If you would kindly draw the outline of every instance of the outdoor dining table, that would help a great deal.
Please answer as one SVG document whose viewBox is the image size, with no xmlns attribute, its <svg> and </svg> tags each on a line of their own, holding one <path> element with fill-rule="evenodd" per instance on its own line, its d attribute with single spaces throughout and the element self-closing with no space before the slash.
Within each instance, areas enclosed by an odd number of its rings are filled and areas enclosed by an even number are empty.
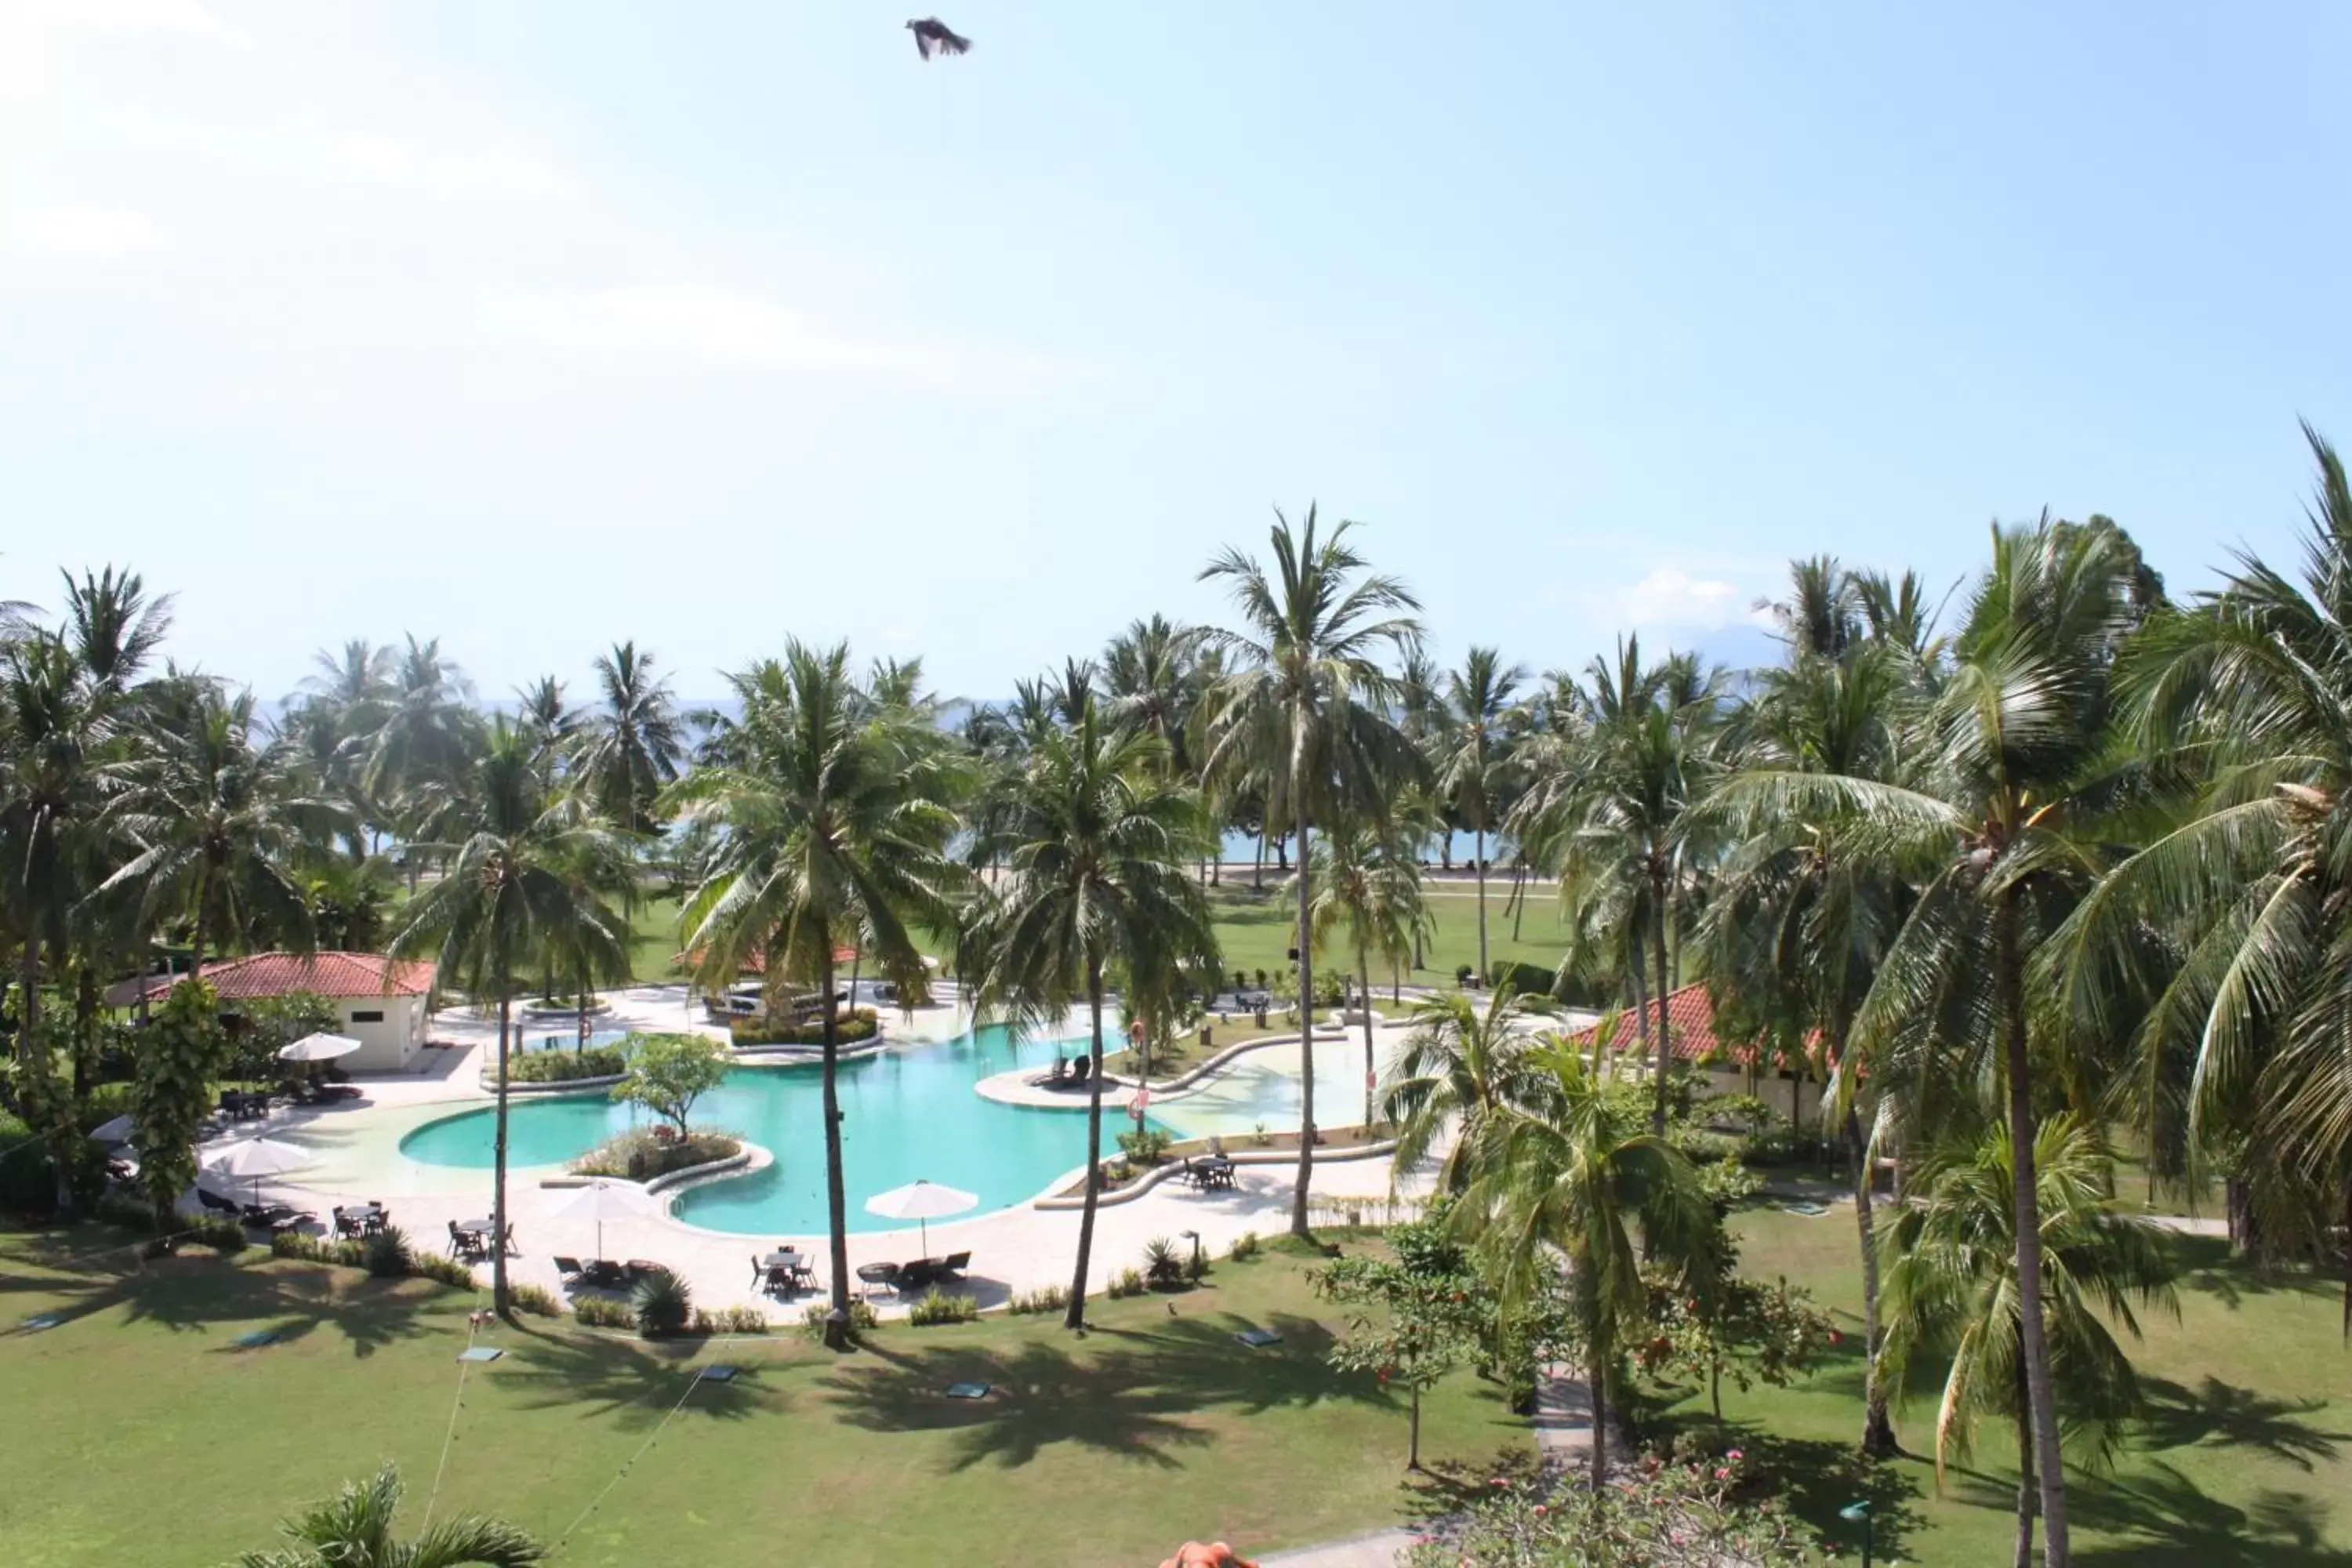
<svg viewBox="0 0 2352 1568">
<path fill-rule="evenodd" d="M 770 1272 L 782 1271 L 794 1285 L 814 1286 L 814 1269 L 808 1258 L 795 1249 L 784 1248 L 767 1253 L 761 1260 L 762 1269 Z"/>
<path fill-rule="evenodd" d="M 381 1204 L 370 1203 L 364 1205 L 339 1206 L 332 1211 L 340 1232 L 348 1224 L 352 1233 L 368 1236 L 383 1230 L 386 1223 L 387 1212 Z"/>
</svg>

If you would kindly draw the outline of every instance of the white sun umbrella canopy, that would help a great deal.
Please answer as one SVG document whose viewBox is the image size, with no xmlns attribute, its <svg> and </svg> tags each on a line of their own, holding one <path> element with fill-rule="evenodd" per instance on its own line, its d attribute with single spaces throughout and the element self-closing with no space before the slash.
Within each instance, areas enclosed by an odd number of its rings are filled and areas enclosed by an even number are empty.
<svg viewBox="0 0 2352 1568">
<path fill-rule="evenodd" d="M 923 1249 L 928 1252 L 927 1220 L 931 1217 L 944 1217 L 967 1212 L 979 1205 L 979 1197 L 970 1193 L 919 1179 L 914 1183 L 885 1192 L 866 1201 L 865 1210 L 878 1216 L 897 1220 L 918 1219 Z"/>
<path fill-rule="evenodd" d="M 315 1062 L 337 1059 L 362 1049 L 363 1042 L 355 1038 L 320 1031 L 305 1037 L 281 1048 L 277 1054 L 279 1059 L 291 1062 Z"/>
<path fill-rule="evenodd" d="M 284 1141 L 264 1136 L 237 1141 L 205 1155 L 200 1162 L 203 1168 L 230 1177 L 248 1177 L 253 1180 L 255 1200 L 257 1204 L 260 1177 L 296 1170 L 312 1162 L 311 1151 Z"/>
<path fill-rule="evenodd" d="M 131 1115 L 118 1115 L 102 1123 L 89 1134 L 90 1140 L 106 1144 L 125 1144 L 136 1136 L 136 1122 Z"/>
<path fill-rule="evenodd" d="M 553 1218 L 574 1220 L 593 1220 L 596 1226 L 598 1259 L 603 1258 L 602 1226 L 606 1220 L 620 1220 L 651 1215 L 656 1209 L 655 1201 L 635 1185 L 597 1180 L 587 1183 L 551 1212 Z"/>
</svg>

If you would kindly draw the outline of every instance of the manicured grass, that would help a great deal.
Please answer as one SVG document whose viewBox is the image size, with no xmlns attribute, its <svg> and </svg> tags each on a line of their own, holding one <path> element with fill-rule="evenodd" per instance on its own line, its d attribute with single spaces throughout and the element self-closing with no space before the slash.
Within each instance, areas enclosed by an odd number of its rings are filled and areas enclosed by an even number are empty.
<svg viewBox="0 0 2352 1568">
<path fill-rule="evenodd" d="M 408 1485 L 407 1526 L 419 1527 L 440 1470 L 438 1512 L 494 1510 L 552 1542 L 572 1531 L 559 1563 L 950 1563 L 1024 1568 L 1157 1562 L 1185 1538 L 1227 1539 L 1255 1553 L 1400 1521 L 1415 1500 L 1402 1484 L 1403 1405 L 1367 1378 L 1333 1373 L 1324 1360 L 1336 1314 L 1310 1295 L 1302 1261 L 1275 1250 L 1247 1263 L 1221 1262 L 1201 1290 L 1096 1304 L 1097 1331 L 1075 1340 L 1055 1320 L 993 1318 L 957 1328 L 887 1327 L 866 1352 L 837 1359 L 793 1333 L 715 1343 L 646 1344 L 536 1321 L 485 1331 L 508 1354 L 457 1381 L 470 1296 L 249 1253 L 232 1262 L 200 1254 L 133 1269 L 130 1252 L 77 1253 L 120 1238 L 89 1229 L 0 1237 L 5 1302 L 0 1377 L 12 1436 L 0 1520 L 10 1568 L 211 1564 L 268 1542 L 281 1513 L 394 1459 Z M 1500 1449 L 1528 1447 L 1528 1433 L 1486 1386 L 1465 1375 L 1435 1392 L 1425 1406 L 1424 1451 L 1484 1468 Z M 1253 1324 L 1282 1332 L 1281 1346 L 1250 1351 L 1232 1336 Z M 693 1383 L 696 1369 L 719 1362 L 744 1369 L 731 1384 Z M 970 1380 L 999 1390 L 979 1403 L 946 1399 L 945 1387 Z M 279 1343 L 241 1351 L 232 1342 L 263 1326 L 281 1331 Z M 68 1320 L 44 1333 L 16 1332 L 21 1319 L 47 1311 Z"/>
<path fill-rule="evenodd" d="M 2352 1356 L 2340 1337 L 2339 1284 L 2303 1276 L 2267 1279 L 2229 1259 L 2222 1242 L 2183 1237 L 2179 1321 L 2160 1313 L 2143 1318 L 2146 1339 L 2129 1348 L 2150 1393 L 2150 1410 L 2110 1471 L 2070 1474 L 2069 1498 L 2078 1563 L 2157 1568 L 2259 1563 L 2284 1567 L 2352 1563 Z M 1828 1363 L 1791 1389 L 1724 1390 L 1732 1442 L 1767 1468 L 1793 1508 L 1850 1552 L 1859 1538 L 1836 1510 L 1860 1497 L 1876 1500 L 1881 1562 L 1968 1566 L 2006 1562 L 2014 1530 L 2015 1447 L 2005 1432 L 1981 1427 L 1972 1461 L 1951 1471 L 1945 1498 L 1936 1497 L 1931 1457 L 1940 1380 L 1916 1389 L 1895 1421 L 1906 1447 L 1921 1456 L 1874 1469 L 1852 1458 L 1861 1422 L 1860 1296 L 1851 1210 L 1834 1206 L 1827 1216 L 1809 1219 L 1764 1207 L 1736 1217 L 1747 1273 L 1803 1284 L 1845 1321 L 1845 1342 Z M 1708 1418 L 1703 1392 L 1673 1407 L 1670 1423 L 1706 1428 Z"/>
<path fill-rule="evenodd" d="M 675 981 L 681 976 L 672 963 L 683 947 L 679 925 L 679 904 L 676 899 L 656 895 L 638 903 L 633 911 L 631 941 L 632 978 L 640 984 Z"/>
<path fill-rule="evenodd" d="M 1245 871 L 1237 876 L 1228 868 L 1223 886 L 1211 890 L 1212 906 L 1227 977 L 1236 967 L 1253 975 L 1262 966 L 1272 975 L 1288 967 L 1295 916 L 1295 896 L 1281 888 L 1270 872 L 1264 893 L 1251 893 Z M 1507 878 L 1489 881 L 1487 907 L 1490 962 L 1516 961 L 1552 968 L 1559 963 L 1564 944 L 1555 892 L 1549 888 L 1530 888 L 1517 941 L 1513 940 L 1513 918 L 1504 910 L 1510 886 Z M 1436 924 L 1434 938 L 1425 945 L 1423 969 L 1405 973 L 1405 984 L 1451 984 L 1456 965 L 1477 963 L 1476 900 L 1471 882 L 1432 884 L 1428 902 Z M 1353 958 L 1328 948 L 1318 956 L 1320 963 L 1352 965 Z M 1378 992 L 1391 984 L 1390 972 L 1375 960 L 1370 982 Z"/>
</svg>

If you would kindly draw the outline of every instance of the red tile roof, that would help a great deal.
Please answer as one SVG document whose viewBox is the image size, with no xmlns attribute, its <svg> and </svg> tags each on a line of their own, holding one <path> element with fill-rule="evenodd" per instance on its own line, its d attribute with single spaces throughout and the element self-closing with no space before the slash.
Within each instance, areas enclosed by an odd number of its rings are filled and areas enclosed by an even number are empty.
<svg viewBox="0 0 2352 1568">
<path fill-rule="evenodd" d="M 1674 1056 L 1680 1060 L 1696 1061 L 1719 1048 L 1715 1032 L 1712 1001 L 1704 984 L 1694 984 L 1671 993 L 1667 999 L 1669 1037 Z M 1611 1051 L 1621 1051 L 1639 1047 L 1643 1038 L 1643 1023 L 1629 1006 L 1619 1014 L 1614 1036 L 1607 1042 Z M 1589 1047 L 1600 1025 L 1596 1024 L 1570 1037 L 1573 1042 Z M 1647 1006 L 1647 1024 L 1654 1028 L 1655 1003 L 1652 1000 Z M 1739 1051 L 1753 1047 L 1744 1041 L 1733 1048 Z"/>
<path fill-rule="evenodd" d="M 202 976 L 224 1000 L 275 997 L 302 991 L 337 999 L 427 994 L 434 981 L 436 965 L 425 961 L 397 962 L 380 955 L 341 952 L 323 952 L 308 956 L 274 952 L 206 965 Z M 109 989 L 106 1000 L 114 1006 L 129 1005 L 141 994 L 138 981 L 127 981 Z M 154 976 L 144 983 L 150 998 L 162 996 L 181 976 Z"/>
</svg>

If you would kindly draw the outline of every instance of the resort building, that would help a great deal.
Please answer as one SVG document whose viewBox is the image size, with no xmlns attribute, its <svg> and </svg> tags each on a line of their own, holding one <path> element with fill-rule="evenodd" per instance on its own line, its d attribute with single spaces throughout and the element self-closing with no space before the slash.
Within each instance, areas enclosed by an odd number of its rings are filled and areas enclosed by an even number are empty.
<svg viewBox="0 0 2352 1568">
<path fill-rule="evenodd" d="M 207 964 L 202 977 L 216 990 L 224 1013 L 235 1013 L 237 1002 L 309 993 L 327 1000 L 340 1014 L 335 1031 L 360 1041 L 362 1048 L 340 1062 L 350 1072 L 398 1071 L 405 1068 L 425 1043 L 425 1018 L 436 966 L 426 961 L 402 962 L 373 954 L 330 951 L 308 956 L 273 952 Z M 110 988 L 106 998 L 110 1006 L 128 1007 L 139 1003 L 143 982 L 131 979 Z M 142 989 L 151 1006 L 185 975 L 146 977 Z"/>
</svg>

